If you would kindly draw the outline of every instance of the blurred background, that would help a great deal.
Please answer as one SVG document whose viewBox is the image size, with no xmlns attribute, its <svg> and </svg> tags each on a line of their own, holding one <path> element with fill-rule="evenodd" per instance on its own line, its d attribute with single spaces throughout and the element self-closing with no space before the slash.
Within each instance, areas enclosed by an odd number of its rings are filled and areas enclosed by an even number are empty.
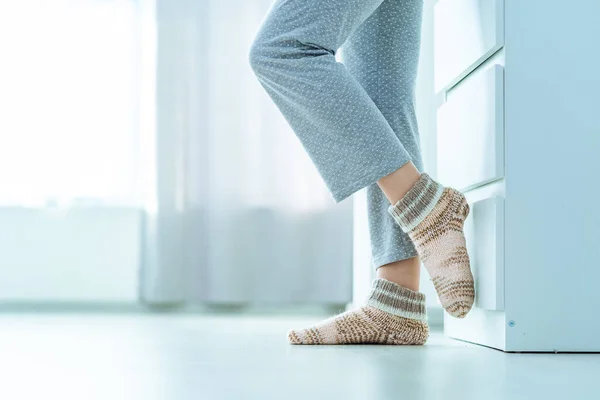
<svg viewBox="0 0 600 400">
<path fill-rule="evenodd" d="M 165 308 L 173 311 L 209 305 L 279 309 L 341 307 L 367 294 L 372 272 L 363 193 L 336 206 L 296 137 L 253 74 L 248 63 L 248 48 L 272 0 L 0 0 L 0 111 L 0 307 L 5 310 L 136 309 Z M 433 87 L 431 7 L 425 7 L 421 67 L 418 88 L 419 119 L 427 168 L 435 172 L 435 128 Z M 433 293 L 428 281 L 424 280 L 424 291 Z M 439 309 L 432 295 L 430 307 Z"/>
</svg>

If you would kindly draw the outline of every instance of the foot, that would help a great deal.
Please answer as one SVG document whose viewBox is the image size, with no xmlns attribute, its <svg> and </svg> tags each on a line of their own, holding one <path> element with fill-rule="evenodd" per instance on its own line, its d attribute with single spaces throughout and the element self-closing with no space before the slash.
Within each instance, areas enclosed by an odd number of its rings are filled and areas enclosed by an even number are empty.
<svg viewBox="0 0 600 400">
<path fill-rule="evenodd" d="M 390 207 L 389 211 L 402 229 L 411 238 L 420 257 L 432 280 L 442 305 L 449 314 L 463 319 L 472 307 L 475 294 L 473 278 L 463 230 L 464 222 L 469 213 L 470 208 L 463 194 L 453 188 L 445 187 L 436 182 L 428 175 L 423 173 L 418 181 L 400 201 Z"/>
<path fill-rule="evenodd" d="M 428 326 L 426 321 L 425 304 L 425 298 L 423 294 L 400 286 L 392 282 L 379 278 L 374 281 L 372 291 L 365 305 L 355 310 L 348 311 L 328 319 L 310 328 L 298 330 L 291 330 L 288 334 L 288 339 L 291 344 L 307 344 L 311 345 L 330 344 L 376 344 L 399 345 L 421 345 L 426 342 L 428 335 Z"/>
</svg>

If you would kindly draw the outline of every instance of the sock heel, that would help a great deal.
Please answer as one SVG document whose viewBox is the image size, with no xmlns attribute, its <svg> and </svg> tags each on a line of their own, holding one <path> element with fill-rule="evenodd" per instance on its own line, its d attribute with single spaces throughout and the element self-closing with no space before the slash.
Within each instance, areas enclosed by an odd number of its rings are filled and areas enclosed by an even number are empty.
<svg viewBox="0 0 600 400">
<path fill-rule="evenodd" d="M 463 193 L 455 189 L 451 188 L 449 188 L 457 199 L 458 206 L 456 209 L 456 213 L 462 220 L 464 222 L 468 216 L 470 212 L 470 207 Z"/>
<path fill-rule="evenodd" d="M 470 207 L 468 203 L 464 197 L 464 195 L 463 194 L 459 210 L 459 214 L 462 217 L 463 221 L 467 218 L 470 212 Z"/>
</svg>

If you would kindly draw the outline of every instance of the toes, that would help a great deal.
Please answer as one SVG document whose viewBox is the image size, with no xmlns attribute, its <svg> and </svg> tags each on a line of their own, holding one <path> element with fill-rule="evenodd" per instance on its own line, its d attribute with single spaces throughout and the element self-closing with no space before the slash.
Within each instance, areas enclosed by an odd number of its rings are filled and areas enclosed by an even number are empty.
<svg viewBox="0 0 600 400">
<path fill-rule="evenodd" d="M 458 301 L 453 303 L 446 308 L 447 312 L 452 316 L 458 318 L 464 318 L 468 313 L 472 307 L 473 303 L 472 301 Z"/>
<path fill-rule="evenodd" d="M 288 338 L 288 342 L 291 344 L 303 344 L 302 339 L 301 341 L 300 336 L 296 331 L 292 330 L 290 331 L 289 331 L 287 336 Z"/>
<path fill-rule="evenodd" d="M 290 344 L 298 344 L 313 345 L 324 344 L 319 333 L 317 329 L 313 328 L 309 328 L 307 329 L 297 330 L 293 330 L 289 331 L 288 336 L 288 340 Z"/>
</svg>

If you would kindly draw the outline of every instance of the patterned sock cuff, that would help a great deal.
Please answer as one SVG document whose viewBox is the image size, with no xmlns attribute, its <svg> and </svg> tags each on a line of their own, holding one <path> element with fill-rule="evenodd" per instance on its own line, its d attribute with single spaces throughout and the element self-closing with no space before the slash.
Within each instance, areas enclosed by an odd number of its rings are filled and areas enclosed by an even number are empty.
<svg viewBox="0 0 600 400">
<path fill-rule="evenodd" d="M 389 205 L 391 206 L 387 209 L 404 232 L 408 232 L 418 225 L 432 210 L 435 206 L 440 198 L 444 189 L 442 185 L 436 182 L 427 173 L 422 173 L 419 180 L 415 184 L 406 194 L 403 198 L 398 201 L 395 205 Z"/>
<path fill-rule="evenodd" d="M 401 317 L 423 321 L 427 321 L 426 311 L 425 294 L 414 291 L 382 278 L 378 278 L 373 281 L 371 292 L 366 303 L 367 305 Z"/>
</svg>

